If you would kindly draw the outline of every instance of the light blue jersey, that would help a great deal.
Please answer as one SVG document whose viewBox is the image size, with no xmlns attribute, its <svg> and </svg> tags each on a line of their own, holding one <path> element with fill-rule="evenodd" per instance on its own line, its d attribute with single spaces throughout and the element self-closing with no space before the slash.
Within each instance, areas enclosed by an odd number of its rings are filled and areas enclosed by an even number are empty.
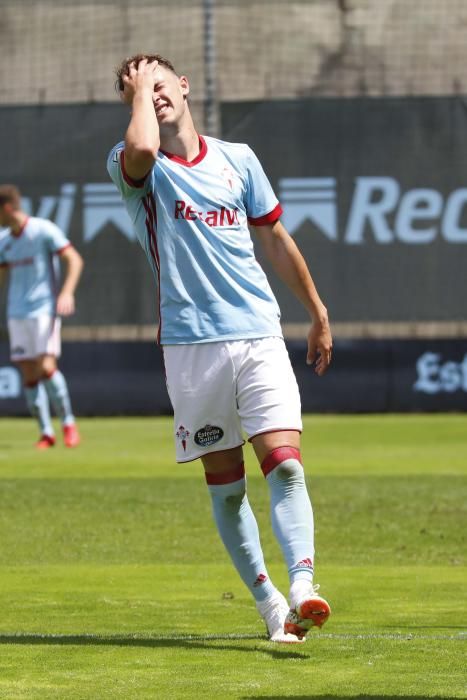
<svg viewBox="0 0 467 700">
<path fill-rule="evenodd" d="M 255 257 L 248 224 L 259 225 L 275 222 L 283 211 L 256 156 L 247 145 L 223 142 L 209 137 L 200 137 L 200 154 L 190 162 L 160 150 L 154 168 L 143 181 L 133 181 L 125 171 L 123 142 L 116 145 L 110 153 L 107 165 L 110 176 L 122 195 L 140 243 L 146 253 L 159 285 L 159 339 L 162 344 L 183 344 L 278 336 L 282 336 L 279 309 L 264 272 Z"/>
<path fill-rule="evenodd" d="M 56 313 L 56 299 L 60 267 L 56 254 L 71 245 L 63 232 L 53 223 L 45 219 L 30 217 L 20 233 L 16 236 L 11 233 L 3 234 L 0 239 L 0 265 L 9 269 L 9 283 L 7 309 L 7 319 L 16 319 L 33 318 L 45 314 L 52 316 Z"/>
</svg>

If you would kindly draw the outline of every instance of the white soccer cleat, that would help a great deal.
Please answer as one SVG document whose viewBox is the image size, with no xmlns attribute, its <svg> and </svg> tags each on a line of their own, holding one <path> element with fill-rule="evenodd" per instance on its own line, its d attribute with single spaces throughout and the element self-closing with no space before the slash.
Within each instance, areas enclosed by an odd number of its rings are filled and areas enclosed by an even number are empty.
<svg viewBox="0 0 467 700">
<path fill-rule="evenodd" d="M 284 596 L 278 591 L 267 600 L 255 603 L 258 611 L 265 622 L 270 641 L 282 643 L 300 643 L 305 641 L 304 635 L 300 638 L 294 634 L 286 633 L 284 629 L 285 620 L 289 612 L 289 606 Z"/>
<path fill-rule="evenodd" d="M 327 620 L 332 610 L 326 600 L 318 595 L 319 585 L 314 585 L 310 584 L 309 592 L 302 597 L 297 603 L 293 603 L 286 617 L 284 627 L 285 632 L 291 634 L 296 635 L 300 640 L 304 640 L 307 633 L 313 626 L 320 628 Z"/>
</svg>

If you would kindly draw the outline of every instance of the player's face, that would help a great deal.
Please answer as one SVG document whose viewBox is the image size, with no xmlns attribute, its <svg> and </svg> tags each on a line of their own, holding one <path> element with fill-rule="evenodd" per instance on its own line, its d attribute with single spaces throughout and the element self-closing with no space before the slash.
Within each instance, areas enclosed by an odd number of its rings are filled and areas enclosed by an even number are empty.
<svg viewBox="0 0 467 700">
<path fill-rule="evenodd" d="M 186 107 L 186 98 L 189 93 L 189 86 L 187 78 L 184 76 L 179 77 L 169 70 L 160 65 L 156 73 L 157 79 L 154 86 L 153 101 L 156 115 L 161 131 L 170 130 L 179 122 L 185 111 Z"/>
</svg>

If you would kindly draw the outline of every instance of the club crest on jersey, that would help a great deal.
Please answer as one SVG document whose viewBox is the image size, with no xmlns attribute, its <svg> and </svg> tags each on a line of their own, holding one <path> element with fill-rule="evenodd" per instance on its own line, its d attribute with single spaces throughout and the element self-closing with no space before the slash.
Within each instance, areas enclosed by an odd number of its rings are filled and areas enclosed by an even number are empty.
<svg viewBox="0 0 467 700">
<path fill-rule="evenodd" d="M 233 190 L 234 180 L 234 176 L 235 178 L 234 172 L 230 167 L 226 166 L 225 166 L 221 172 L 221 176 L 223 180 L 224 180 L 231 191 Z"/>
<path fill-rule="evenodd" d="M 238 209 L 228 209 L 223 206 L 218 209 L 205 211 L 199 210 L 192 205 L 188 204 L 183 200 L 175 200 L 174 218 L 191 221 L 198 219 L 204 222 L 211 227 L 239 225 L 238 213 Z"/>
<path fill-rule="evenodd" d="M 190 431 L 186 429 L 183 425 L 180 425 L 176 433 L 176 437 L 181 443 L 184 451 L 186 451 L 187 439 L 190 435 Z"/>
<path fill-rule="evenodd" d="M 216 443 L 221 440 L 224 435 L 224 431 L 220 427 L 207 424 L 204 427 L 197 430 L 194 436 L 194 440 L 196 444 L 202 447 L 208 447 Z"/>
</svg>

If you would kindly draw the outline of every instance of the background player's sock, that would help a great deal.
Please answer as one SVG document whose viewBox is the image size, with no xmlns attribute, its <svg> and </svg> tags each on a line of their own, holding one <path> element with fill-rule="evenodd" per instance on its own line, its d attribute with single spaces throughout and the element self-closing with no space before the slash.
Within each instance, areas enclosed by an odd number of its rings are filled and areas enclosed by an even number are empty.
<svg viewBox="0 0 467 700">
<path fill-rule="evenodd" d="M 206 474 L 206 479 L 211 496 L 214 518 L 221 538 L 239 574 L 257 602 L 262 601 L 274 594 L 276 590 L 267 574 L 260 542 L 257 524 L 246 495 L 246 482 L 243 462 L 234 470 L 227 474 Z"/>
<path fill-rule="evenodd" d="M 64 375 L 57 369 L 52 374 L 47 376 L 44 380 L 44 384 L 51 403 L 57 415 L 65 426 L 74 424 L 75 420 L 71 407 L 71 403 L 67 385 Z"/>
<path fill-rule="evenodd" d="M 269 485 L 271 505 L 271 515 L 273 530 L 283 552 L 287 564 L 291 585 L 296 581 L 303 580 L 311 583 L 313 579 L 314 533 L 314 526 L 312 506 L 308 495 L 299 450 L 291 447 L 280 447 L 271 451 L 263 461 L 261 467 Z"/>
<path fill-rule="evenodd" d="M 52 425 L 51 420 L 48 396 L 42 383 L 30 383 L 25 385 L 24 388 L 27 404 L 31 415 L 36 418 L 39 424 L 41 435 L 54 436 L 54 431 Z"/>
</svg>

